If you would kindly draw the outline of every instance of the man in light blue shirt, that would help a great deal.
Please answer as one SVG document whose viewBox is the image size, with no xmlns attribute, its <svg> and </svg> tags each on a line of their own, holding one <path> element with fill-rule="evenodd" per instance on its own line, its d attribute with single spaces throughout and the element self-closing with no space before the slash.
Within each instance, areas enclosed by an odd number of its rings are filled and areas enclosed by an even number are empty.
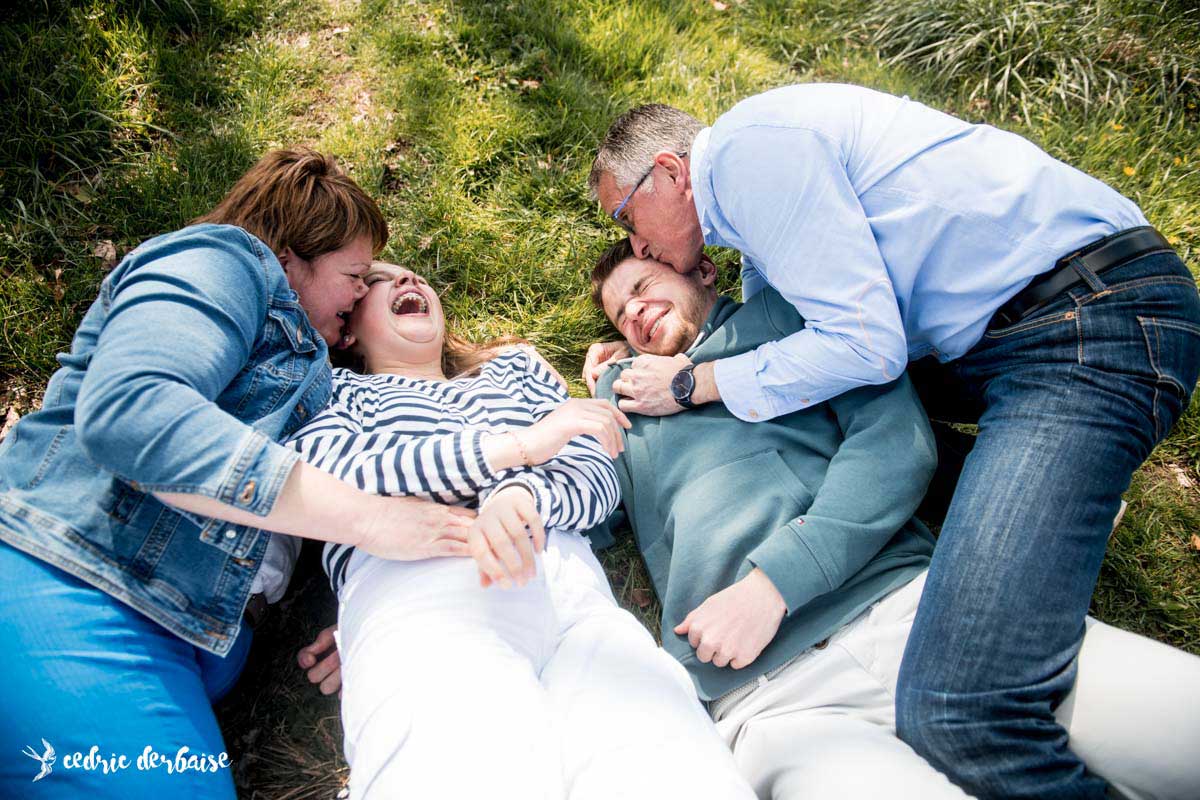
<svg viewBox="0 0 1200 800">
<path fill-rule="evenodd" d="M 685 357 L 640 356 L 622 376 L 623 410 L 665 415 L 708 402 L 722 402 L 736 417 L 754 422 L 802 409 L 859 386 L 890 382 L 915 360 L 913 376 L 927 408 L 937 418 L 978 423 L 981 431 L 958 482 L 905 657 L 898 697 L 898 733 L 959 784 L 978 796 L 1100 797 L 1105 787 L 1073 754 L 1051 712 L 1073 680 L 1074 658 L 1113 516 L 1132 473 L 1180 414 L 1200 372 L 1200 300 L 1188 270 L 1131 201 L 1013 134 L 956 119 L 915 102 L 853 86 L 811 85 L 782 88 L 744 100 L 708 127 L 683 112 L 660 105 L 639 107 L 616 120 L 602 143 L 588 182 L 603 207 L 629 234 L 635 250 L 685 273 L 696 268 L 704 244 L 732 247 L 743 253 L 743 296 L 772 285 L 809 321 L 805 330 L 743 354 L 695 366 Z M 600 345 L 588 353 L 587 379 L 613 350 Z"/>
</svg>

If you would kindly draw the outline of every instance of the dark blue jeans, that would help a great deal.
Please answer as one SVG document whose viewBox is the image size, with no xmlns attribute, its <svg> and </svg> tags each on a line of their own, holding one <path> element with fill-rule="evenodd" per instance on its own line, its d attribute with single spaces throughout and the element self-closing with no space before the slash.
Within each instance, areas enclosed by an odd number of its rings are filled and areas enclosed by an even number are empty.
<svg viewBox="0 0 1200 800">
<path fill-rule="evenodd" d="M 992 330 L 966 355 L 950 364 L 913 369 L 914 380 L 932 418 L 979 423 L 978 437 L 966 460 L 946 516 L 901 669 L 897 699 L 897 734 L 965 790 L 979 797 L 1101 798 L 1106 787 L 1068 748 L 1068 735 L 1051 714 L 1072 686 L 1085 617 L 1120 501 L 1134 472 L 1180 416 L 1200 373 L 1200 303 L 1194 278 L 1174 253 L 1146 256 L 1097 275 L 1081 271 L 1086 284 L 1071 289 L 1036 314 L 1009 327 Z"/>
</svg>

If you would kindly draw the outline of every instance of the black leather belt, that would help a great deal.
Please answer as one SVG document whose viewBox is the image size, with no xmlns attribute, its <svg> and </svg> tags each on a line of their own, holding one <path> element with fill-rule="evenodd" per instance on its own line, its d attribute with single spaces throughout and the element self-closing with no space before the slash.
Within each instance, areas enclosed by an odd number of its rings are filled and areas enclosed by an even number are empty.
<svg viewBox="0 0 1200 800">
<path fill-rule="evenodd" d="M 1174 251 L 1167 240 L 1151 226 L 1141 226 L 1116 233 L 1095 241 L 1081 249 L 1060 258 L 1050 270 L 1036 277 L 1030 284 L 1004 304 L 993 316 L 988 328 L 1008 327 L 1029 316 L 1069 289 L 1085 281 L 1074 267 L 1075 262 L 1097 275 L 1139 257 L 1155 253 Z"/>
</svg>

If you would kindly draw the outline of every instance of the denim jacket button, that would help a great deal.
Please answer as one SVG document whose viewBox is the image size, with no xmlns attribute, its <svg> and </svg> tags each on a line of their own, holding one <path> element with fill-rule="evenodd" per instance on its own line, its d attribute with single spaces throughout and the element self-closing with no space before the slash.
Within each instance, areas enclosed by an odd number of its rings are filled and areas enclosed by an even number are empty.
<svg viewBox="0 0 1200 800">
<path fill-rule="evenodd" d="M 237 537 L 237 533 L 233 528 L 229 528 L 225 530 L 224 535 L 226 539 L 233 539 Z"/>
<path fill-rule="evenodd" d="M 296 410 L 297 417 L 301 420 L 303 420 L 307 417 L 307 412 L 303 404 L 298 404 Z"/>
<path fill-rule="evenodd" d="M 242 504 L 249 504 L 253 499 L 256 487 L 256 484 L 254 480 L 249 480 L 245 485 L 243 490 L 239 498 Z"/>
</svg>

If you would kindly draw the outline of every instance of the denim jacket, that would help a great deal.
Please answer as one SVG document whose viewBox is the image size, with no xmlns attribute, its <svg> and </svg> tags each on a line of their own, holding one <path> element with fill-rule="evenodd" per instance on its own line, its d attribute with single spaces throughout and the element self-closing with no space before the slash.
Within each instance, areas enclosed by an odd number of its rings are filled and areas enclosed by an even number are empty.
<svg viewBox="0 0 1200 800">
<path fill-rule="evenodd" d="M 277 443 L 327 404 L 332 387 L 326 345 L 310 324 L 277 259 L 265 244 L 238 227 L 202 224 L 151 239 L 129 254 L 106 278 L 49 383 L 42 408 L 20 420 L 0 445 L 0 539 L 71 573 L 141 612 L 186 640 L 220 656 L 228 652 L 239 631 L 242 614 L 270 536 L 257 529 L 200 517 L 164 506 L 150 492 L 196 493 L 263 515 L 269 513 L 298 455 Z"/>
</svg>

